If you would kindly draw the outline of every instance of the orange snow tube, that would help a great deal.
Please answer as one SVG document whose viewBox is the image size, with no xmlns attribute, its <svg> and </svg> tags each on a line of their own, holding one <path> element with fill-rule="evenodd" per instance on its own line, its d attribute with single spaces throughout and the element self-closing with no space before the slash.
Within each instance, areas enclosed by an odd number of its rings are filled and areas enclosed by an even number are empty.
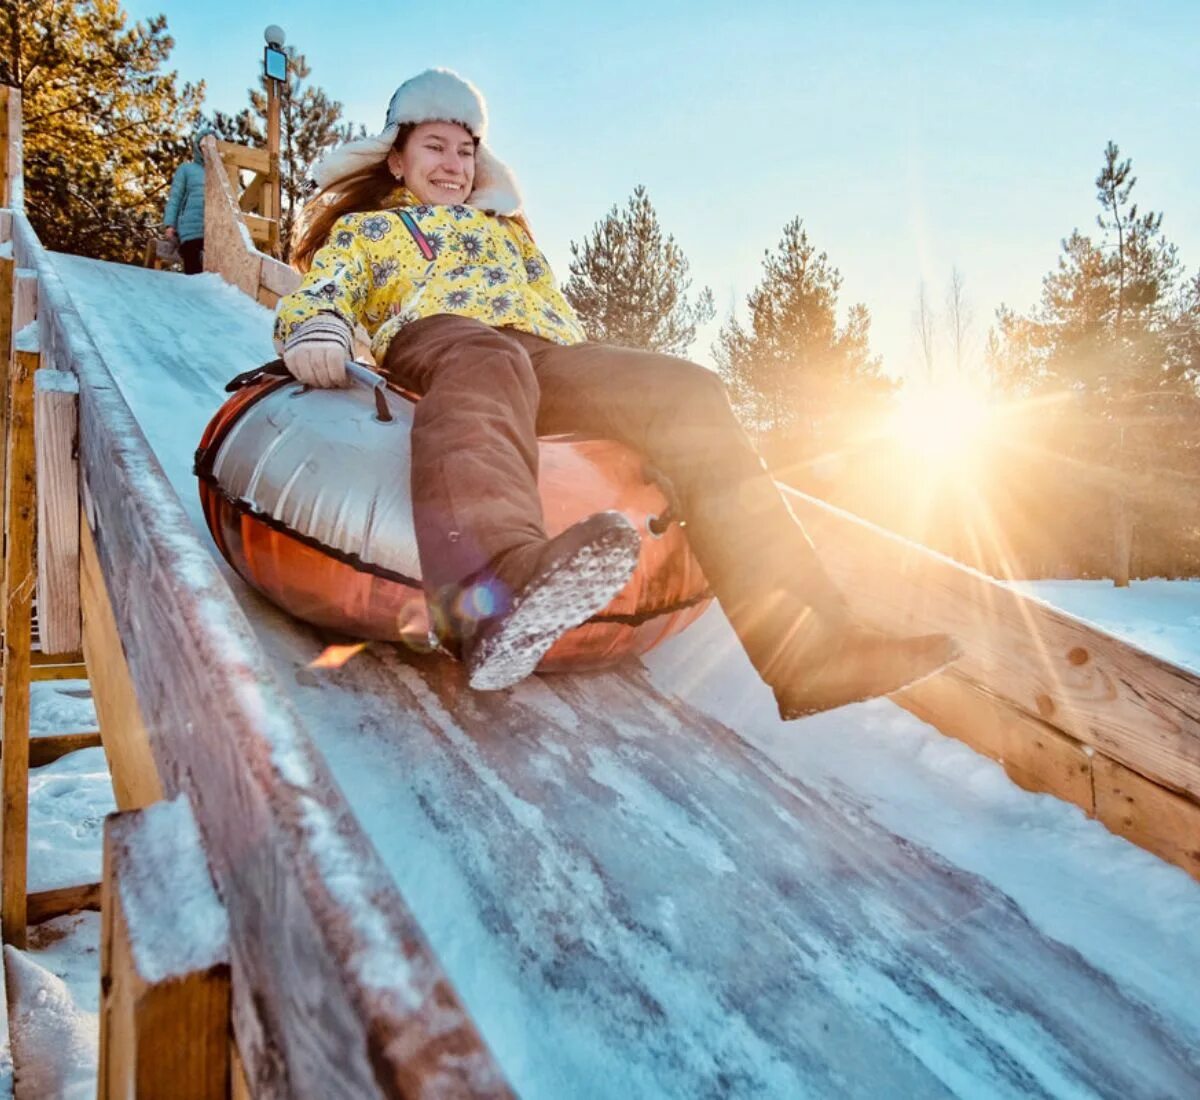
<svg viewBox="0 0 1200 1100">
<path fill-rule="evenodd" d="M 244 385 L 218 411 L 203 435 L 195 461 L 202 504 L 213 538 L 224 557 L 247 583 L 298 619 L 356 637 L 400 642 L 422 650 L 430 647 L 430 625 L 422 586 L 408 491 L 411 463 L 409 436 L 414 405 L 406 396 L 363 368 L 358 385 L 338 390 L 306 390 L 289 378 L 266 374 Z M 538 671 L 600 668 L 646 652 L 699 617 L 710 600 L 706 582 L 678 523 L 670 521 L 667 500 L 640 457 L 623 445 L 609 440 L 554 437 L 541 440 L 539 484 L 547 532 L 552 536 L 593 512 L 620 510 L 642 534 L 637 572 L 606 608 L 559 640 L 544 657 Z"/>
</svg>

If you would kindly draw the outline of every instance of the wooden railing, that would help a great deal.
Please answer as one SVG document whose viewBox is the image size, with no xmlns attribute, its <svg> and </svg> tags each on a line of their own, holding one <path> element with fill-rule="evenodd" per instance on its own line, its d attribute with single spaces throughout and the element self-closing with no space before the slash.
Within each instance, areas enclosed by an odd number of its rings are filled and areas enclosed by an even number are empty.
<svg viewBox="0 0 1200 1100">
<path fill-rule="evenodd" d="M 260 250 L 262 220 L 246 213 L 242 204 L 246 196 L 239 200 L 233 172 L 222 158 L 222 147 L 231 147 L 210 136 L 201 141 L 205 165 L 205 269 L 219 274 L 228 282 L 269 308 L 273 308 L 279 297 L 298 286 L 300 276 L 296 271 Z M 244 150 L 250 153 L 267 157 L 264 150 Z M 255 236 L 256 225 L 260 236 Z"/>
<path fill-rule="evenodd" d="M 274 157 L 267 150 L 214 139 L 218 156 L 253 242 L 270 254 L 278 254 L 280 241 L 280 211 L 277 185 L 279 176 L 278 156 Z M 243 185 L 242 171 L 252 172 L 251 178 Z"/>
</svg>

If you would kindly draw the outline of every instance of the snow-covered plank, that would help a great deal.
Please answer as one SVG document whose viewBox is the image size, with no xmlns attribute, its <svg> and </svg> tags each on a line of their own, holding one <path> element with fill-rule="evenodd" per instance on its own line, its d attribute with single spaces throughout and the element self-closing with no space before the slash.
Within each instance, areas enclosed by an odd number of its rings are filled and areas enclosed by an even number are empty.
<svg viewBox="0 0 1200 1100">
<path fill-rule="evenodd" d="M 1005 891 L 876 822 L 860 797 L 795 779 L 747 744 L 735 719 L 700 712 L 701 695 L 718 686 L 737 704 L 761 691 L 731 636 L 699 628 L 677 640 L 679 676 L 670 691 L 633 667 L 608 674 L 534 679 L 498 696 L 470 693 L 453 663 L 374 645 L 336 671 L 308 667 L 327 639 L 279 615 L 223 569 L 278 680 L 287 690 L 508 1077 L 523 1096 L 838 1095 L 1137 1095 L 1186 1092 L 1199 1074 L 1200 1023 L 1159 984 L 1153 997 L 1110 978 L 1111 959 L 1094 962 L 1032 921 Z M 106 267 L 101 281 L 90 261 L 60 261 L 129 405 L 197 530 L 203 525 L 190 468 L 192 445 L 221 400 L 224 380 L 270 355 L 270 315 L 211 280 L 193 279 L 177 294 L 169 276 Z M 1035 860 L 1041 839 L 1016 824 L 1007 841 Z M 139 301 L 137 319 L 117 315 L 114 294 Z M 778 730 L 779 741 L 805 739 L 806 723 Z M 221 340 L 207 339 L 218 316 Z"/>
<path fill-rule="evenodd" d="M 77 268 L 68 258 L 43 256 L 39 261 L 43 314 L 52 314 L 57 366 L 67 361 L 80 377 L 80 444 L 98 556 L 150 739 L 169 793 L 186 789 L 192 800 L 231 923 L 235 974 L 235 1031 L 257 1095 L 386 1096 L 419 1095 L 424 1087 L 504 1095 L 505 1086 L 406 907 L 261 657 L 254 635 L 152 454 L 88 331 L 114 326 L 134 341 L 136 366 L 155 387 L 166 346 L 185 356 L 194 352 L 193 338 L 157 332 L 150 303 L 120 298 L 129 269 L 99 264 Z M 178 303 L 192 300 L 213 334 L 212 280 L 146 272 L 161 280 Z M 73 300 L 97 292 L 116 295 L 115 311 L 103 319 L 88 308 L 86 325 Z M 96 281 L 65 288 L 58 265 L 93 272 Z M 187 387 L 196 373 L 185 368 L 179 382 Z"/>
<path fill-rule="evenodd" d="M 823 558 L 864 621 L 895 634 L 945 630 L 961 639 L 965 652 L 954 673 L 974 681 L 1016 707 L 1048 723 L 1154 781 L 1200 801 L 1200 677 L 951 560 L 814 499 L 791 491 L 788 498 L 822 550 Z"/>
<path fill-rule="evenodd" d="M 84 883 L 34 892 L 28 895 L 27 922 L 30 927 L 83 909 L 99 911 L 101 907 L 101 883 Z"/>
<path fill-rule="evenodd" d="M 99 1100 L 119 1100 L 132 1096 L 170 1096 L 185 1100 L 226 1100 L 230 1077 L 230 970 L 227 917 L 213 887 L 196 824 L 186 798 L 182 797 L 143 809 L 110 815 L 105 824 L 102 918 Z"/>
</svg>

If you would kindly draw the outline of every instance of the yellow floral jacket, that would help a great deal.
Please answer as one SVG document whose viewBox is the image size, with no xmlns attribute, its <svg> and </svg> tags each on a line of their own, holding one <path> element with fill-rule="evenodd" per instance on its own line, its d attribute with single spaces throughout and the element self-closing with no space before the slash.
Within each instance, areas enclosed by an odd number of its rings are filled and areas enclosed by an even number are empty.
<svg viewBox="0 0 1200 1100">
<path fill-rule="evenodd" d="M 350 333 L 361 323 L 371 337 L 371 352 L 380 361 L 394 333 L 412 320 L 440 313 L 473 317 L 496 327 L 510 326 L 567 346 L 586 339 L 576 315 L 560 291 L 546 259 L 520 223 L 463 205 L 425 205 L 403 187 L 392 197 L 394 205 L 379 211 L 345 215 L 335 223 L 327 243 L 318 251 L 300 286 L 278 301 L 275 338 L 286 347 L 310 335 L 329 334 L 330 313 L 346 324 Z"/>
</svg>

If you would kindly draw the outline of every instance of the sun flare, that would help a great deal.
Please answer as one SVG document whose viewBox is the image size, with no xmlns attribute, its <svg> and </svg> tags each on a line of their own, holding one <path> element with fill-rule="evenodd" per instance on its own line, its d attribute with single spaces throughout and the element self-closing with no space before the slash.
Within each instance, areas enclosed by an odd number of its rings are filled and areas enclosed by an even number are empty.
<svg viewBox="0 0 1200 1100">
<path fill-rule="evenodd" d="M 968 457 L 988 434 L 992 426 L 994 411 L 985 394 L 978 389 L 963 385 L 922 387 L 904 391 L 890 419 L 888 431 L 895 440 L 915 455 L 932 463 L 952 461 Z"/>
</svg>

